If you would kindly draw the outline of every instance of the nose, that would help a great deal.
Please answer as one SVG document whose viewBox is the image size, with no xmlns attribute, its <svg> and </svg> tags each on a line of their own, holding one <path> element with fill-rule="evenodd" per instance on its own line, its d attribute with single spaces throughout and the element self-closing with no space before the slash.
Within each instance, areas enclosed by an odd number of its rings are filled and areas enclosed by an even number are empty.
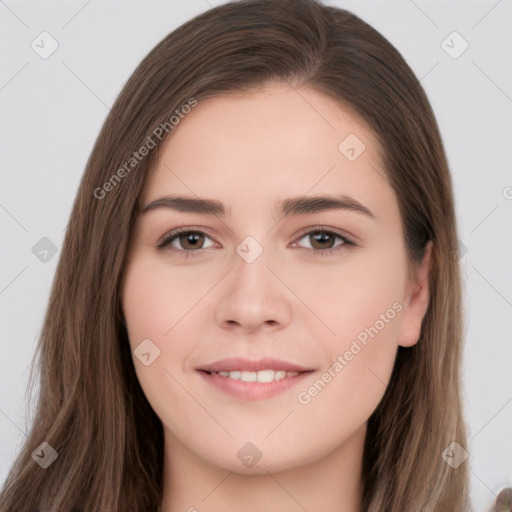
<svg viewBox="0 0 512 512">
<path fill-rule="evenodd" d="M 233 259 L 233 267 L 223 280 L 215 314 L 216 321 L 222 329 L 254 332 L 261 329 L 268 330 L 277 330 L 285 327 L 291 322 L 293 293 L 286 285 L 286 280 L 281 267 L 276 259 L 270 259 L 270 251 L 265 250 L 253 261 L 247 260 L 235 253 Z"/>
</svg>

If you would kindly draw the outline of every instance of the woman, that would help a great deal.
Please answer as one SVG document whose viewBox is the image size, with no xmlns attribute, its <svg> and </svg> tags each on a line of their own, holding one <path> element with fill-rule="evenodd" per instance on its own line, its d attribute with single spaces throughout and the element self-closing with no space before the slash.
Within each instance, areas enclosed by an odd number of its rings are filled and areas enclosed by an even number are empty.
<svg viewBox="0 0 512 512">
<path fill-rule="evenodd" d="M 110 112 L 89 159 L 72 212 L 39 345 L 41 379 L 39 404 L 30 434 L 11 471 L 0 499 L 0 510 L 228 511 L 244 509 L 250 499 L 251 510 L 422 511 L 464 511 L 469 508 L 466 432 L 462 409 L 460 370 L 462 346 L 461 294 L 456 225 L 450 176 L 437 124 L 423 89 L 394 46 L 352 13 L 310 0 L 233 2 L 213 9 L 180 26 L 153 49 L 134 72 Z"/>
</svg>

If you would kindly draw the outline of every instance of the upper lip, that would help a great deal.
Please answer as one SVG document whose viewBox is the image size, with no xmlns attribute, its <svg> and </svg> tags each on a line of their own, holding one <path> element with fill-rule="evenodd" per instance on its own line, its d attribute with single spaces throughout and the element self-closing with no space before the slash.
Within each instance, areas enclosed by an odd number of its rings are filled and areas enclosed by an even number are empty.
<svg viewBox="0 0 512 512">
<path fill-rule="evenodd" d="M 227 358 L 202 366 L 196 369 L 208 372 L 233 371 L 257 371 L 269 369 L 276 370 L 283 370 L 289 372 L 300 372 L 312 371 L 312 369 L 303 367 L 299 365 L 285 361 L 272 358 L 264 358 L 257 360 L 252 360 L 241 358 Z"/>
</svg>

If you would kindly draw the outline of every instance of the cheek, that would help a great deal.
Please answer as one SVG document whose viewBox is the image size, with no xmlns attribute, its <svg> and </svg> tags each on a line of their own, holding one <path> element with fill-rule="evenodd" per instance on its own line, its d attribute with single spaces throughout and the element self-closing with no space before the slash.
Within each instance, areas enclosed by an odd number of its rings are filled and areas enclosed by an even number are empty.
<svg viewBox="0 0 512 512">
<path fill-rule="evenodd" d="M 182 363 L 185 357 L 186 344 L 173 337 L 181 326 L 180 321 L 186 313 L 185 307 L 193 303 L 187 295 L 189 288 L 181 286 L 173 279 L 166 278 L 165 271 L 155 262 L 150 263 L 141 258 L 130 266 L 127 271 L 123 293 L 123 308 L 132 355 L 136 371 L 142 386 L 149 399 L 153 394 L 160 379 L 167 379 L 165 369 L 171 372 Z M 143 353 L 150 352 L 150 364 L 146 365 L 139 359 L 138 355 L 142 342 L 146 348 Z M 169 349 L 172 341 L 172 353 Z"/>
<path fill-rule="evenodd" d="M 295 293 L 310 310 L 304 317 L 311 327 L 317 322 L 319 337 L 332 340 L 327 344 L 333 349 L 342 349 L 344 344 L 377 322 L 381 326 L 381 315 L 385 315 L 385 334 L 379 338 L 390 340 L 396 339 L 401 316 L 396 314 L 403 296 L 406 276 L 406 258 L 398 243 L 394 246 L 390 245 L 381 250 L 353 250 L 335 264 L 316 265 L 312 273 L 312 266 L 298 266 L 282 270 L 283 280 L 291 284 Z"/>
<path fill-rule="evenodd" d="M 339 427 L 349 429 L 366 421 L 378 405 L 387 387 L 396 356 L 403 307 L 402 301 L 406 270 L 404 253 L 398 249 L 361 254 L 345 267 L 341 266 L 329 275 L 319 276 L 327 285 L 314 288 L 311 281 L 305 288 L 312 290 L 312 304 L 333 332 L 329 335 L 322 336 L 329 356 L 324 368 L 302 386 L 296 400 L 305 408 L 303 419 L 310 428 L 323 429 L 322 435 L 328 437 L 334 433 L 328 425 L 319 425 L 315 418 L 323 417 Z"/>
<path fill-rule="evenodd" d="M 402 306 L 388 288 L 379 289 L 372 286 L 360 288 L 351 294 L 349 299 L 336 302 L 339 309 L 338 320 L 333 324 L 336 335 L 328 337 L 329 341 L 325 346 L 329 354 L 328 363 L 299 389 L 296 397 L 300 410 L 301 426 L 305 432 L 312 431 L 327 444 L 337 441 L 342 431 L 347 436 L 368 420 L 383 397 L 390 379 L 397 352 Z M 320 423 L 317 418 L 325 418 Z"/>
<path fill-rule="evenodd" d="M 376 337 L 366 346 L 360 343 L 351 345 L 347 350 L 340 351 L 330 365 L 303 386 L 297 393 L 297 413 L 296 418 L 300 420 L 301 431 L 314 433 L 317 442 L 328 447 L 346 439 L 366 423 L 375 410 L 385 393 L 396 355 L 396 348 L 391 345 L 385 348 L 378 345 L 383 342 Z M 309 441 L 303 439 L 304 444 Z"/>
<path fill-rule="evenodd" d="M 169 269 L 158 265 L 158 263 L 141 258 L 133 262 L 127 271 L 123 293 L 123 308 L 136 375 L 147 399 L 156 413 L 165 424 L 172 425 L 177 421 L 168 404 L 183 402 L 183 391 L 180 385 L 184 362 L 192 349 L 185 335 L 188 326 L 186 316 L 187 312 L 198 299 L 197 295 L 200 290 L 193 291 L 185 282 L 180 282 L 179 272 L 173 272 L 171 278 Z M 149 364 L 144 364 L 143 359 L 139 359 L 138 354 L 150 352 Z M 144 351 L 138 349 L 144 345 Z"/>
<path fill-rule="evenodd" d="M 143 339 L 149 338 L 159 345 L 164 346 L 172 336 L 175 329 L 179 329 L 180 323 L 199 299 L 207 284 L 200 286 L 196 284 L 201 280 L 193 280 L 183 272 L 178 269 L 171 269 L 167 266 L 154 261 L 146 261 L 142 259 L 133 263 L 127 272 L 123 294 L 123 309 L 132 348 Z"/>
</svg>

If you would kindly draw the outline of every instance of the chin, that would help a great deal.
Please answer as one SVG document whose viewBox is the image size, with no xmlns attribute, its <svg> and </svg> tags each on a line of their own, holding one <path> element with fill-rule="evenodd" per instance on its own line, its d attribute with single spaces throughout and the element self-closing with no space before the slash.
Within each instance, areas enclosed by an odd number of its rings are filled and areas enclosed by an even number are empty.
<svg viewBox="0 0 512 512">
<path fill-rule="evenodd" d="M 305 453 L 303 448 L 290 446 L 283 450 L 282 440 L 278 440 L 277 446 L 268 440 L 240 442 L 238 438 L 230 443 L 221 453 L 218 452 L 210 454 L 208 461 L 213 465 L 224 470 L 243 475 L 265 475 L 268 473 L 276 473 L 292 469 L 313 462 L 318 458 L 319 450 L 309 453 Z"/>
</svg>

